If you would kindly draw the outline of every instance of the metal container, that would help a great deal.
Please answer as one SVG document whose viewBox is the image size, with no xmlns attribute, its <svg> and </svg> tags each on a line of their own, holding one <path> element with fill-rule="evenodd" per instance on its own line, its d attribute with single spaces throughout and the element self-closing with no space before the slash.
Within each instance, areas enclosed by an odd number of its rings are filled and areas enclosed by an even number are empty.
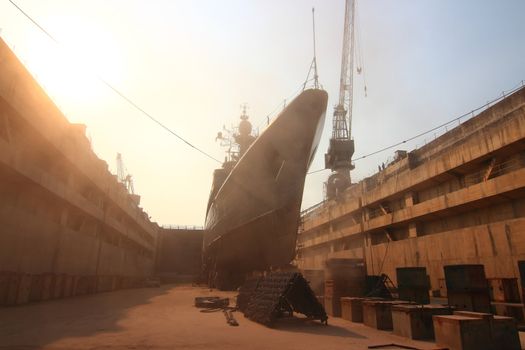
<svg viewBox="0 0 525 350">
<path fill-rule="evenodd" d="M 399 304 L 408 304 L 404 301 L 388 301 L 368 300 L 364 300 L 363 303 L 363 320 L 364 324 L 370 327 L 381 330 L 393 330 L 392 313 L 392 306 Z"/>
<path fill-rule="evenodd" d="M 488 291 L 488 286 L 483 265 L 448 265 L 444 267 L 446 284 L 448 293 L 455 292 L 475 292 Z"/>
<path fill-rule="evenodd" d="M 356 297 L 340 297 L 341 305 L 341 317 L 346 320 L 362 323 L 363 321 L 363 302 L 366 298 Z"/>
<path fill-rule="evenodd" d="M 405 267 L 396 269 L 397 281 L 398 288 L 413 289 L 422 289 L 426 288 L 428 291 L 430 288 L 430 282 L 425 267 Z"/>
<path fill-rule="evenodd" d="M 325 295 L 324 298 L 324 307 L 326 312 L 329 316 L 336 317 L 341 317 L 341 302 L 339 297 L 334 297 Z"/>
<path fill-rule="evenodd" d="M 435 315 L 448 315 L 452 314 L 452 310 L 449 306 L 437 305 L 393 305 L 392 310 L 393 332 L 398 335 L 417 340 L 432 339 L 434 338 L 434 331 L 432 317 Z"/>
<path fill-rule="evenodd" d="M 448 291 L 448 304 L 454 307 L 459 310 L 463 310 L 486 313 L 491 313 L 491 305 L 489 296 L 487 292 L 479 292 L 481 293 L 469 292 L 471 293 L 465 292 L 461 293 Z"/>
<path fill-rule="evenodd" d="M 430 304 L 430 299 L 429 290 L 426 288 L 416 288 L 398 287 L 398 298 L 401 300 L 410 301 L 419 304 Z"/>
<path fill-rule="evenodd" d="M 519 291 L 517 278 L 489 278 L 488 281 L 489 289 L 491 300 L 500 302 L 519 303 L 521 300 Z"/>
<path fill-rule="evenodd" d="M 464 316 L 454 315 L 447 315 L 445 316 L 433 316 L 433 322 L 436 342 L 438 346 L 444 347 L 453 350 L 495 350 L 492 338 L 489 322 L 482 319 Z"/>
</svg>

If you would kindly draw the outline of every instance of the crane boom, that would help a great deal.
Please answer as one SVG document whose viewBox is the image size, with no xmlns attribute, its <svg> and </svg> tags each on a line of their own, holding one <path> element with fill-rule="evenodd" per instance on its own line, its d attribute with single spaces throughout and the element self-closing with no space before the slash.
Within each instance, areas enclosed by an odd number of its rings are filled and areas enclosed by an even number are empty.
<svg viewBox="0 0 525 350">
<path fill-rule="evenodd" d="M 122 183 L 130 194 L 135 194 L 134 192 L 134 188 L 133 179 L 131 175 L 132 174 L 128 174 L 123 161 L 121 153 L 117 153 L 116 159 L 117 167 L 117 175 L 118 181 Z"/>
<path fill-rule="evenodd" d="M 347 0 L 345 6 L 345 16 L 342 57 L 340 81 L 339 100 L 338 106 L 347 113 L 348 126 L 347 124 L 348 132 L 347 138 L 351 138 L 352 107 L 353 91 L 354 52 L 354 27 L 355 5 L 355 0 Z"/>
<path fill-rule="evenodd" d="M 121 153 L 117 153 L 116 159 L 117 167 L 117 177 L 119 181 L 120 182 L 124 182 L 125 177 L 125 173 L 123 161 Z"/>
<path fill-rule="evenodd" d="M 329 199 L 334 197 L 351 183 L 350 171 L 354 168 L 351 161 L 354 151 L 354 143 L 351 137 L 352 105 L 353 95 L 354 46 L 354 30 L 355 8 L 355 0 L 346 0 L 345 5 L 345 13 L 343 43 L 340 80 L 339 99 L 338 104 L 334 107 L 332 137 L 331 137 L 328 151 L 325 155 L 325 168 L 333 170 L 326 184 L 326 192 Z"/>
</svg>

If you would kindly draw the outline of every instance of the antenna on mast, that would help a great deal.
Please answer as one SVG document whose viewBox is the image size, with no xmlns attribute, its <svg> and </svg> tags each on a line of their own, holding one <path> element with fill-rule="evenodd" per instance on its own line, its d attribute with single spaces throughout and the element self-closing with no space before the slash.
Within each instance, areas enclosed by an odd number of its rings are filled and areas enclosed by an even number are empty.
<svg viewBox="0 0 525 350">
<path fill-rule="evenodd" d="M 307 77 L 303 85 L 303 91 L 306 87 L 307 82 L 308 83 L 311 72 L 313 71 L 314 88 L 319 90 L 318 74 L 316 56 L 316 45 L 315 24 L 315 8 L 312 7 L 312 17 L 313 39 L 313 59 L 309 69 Z"/>
<path fill-rule="evenodd" d="M 315 23 L 315 9 L 316 8 L 312 7 L 312 16 L 313 36 L 313 45 L 314 55 L 313 59 L 314 77 L 314 86 L 317 90 L 319 88 L 318 79 L 318 75 L 316 57 L 316 42 Z"/>
</svg>

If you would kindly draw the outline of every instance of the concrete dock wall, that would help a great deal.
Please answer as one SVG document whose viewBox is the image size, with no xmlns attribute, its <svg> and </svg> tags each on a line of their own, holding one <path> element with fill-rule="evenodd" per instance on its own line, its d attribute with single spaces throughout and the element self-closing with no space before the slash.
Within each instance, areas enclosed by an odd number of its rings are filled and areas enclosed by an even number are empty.
<svg viewBox="0 0 525 350">
<path fill-rule="evenodd" d="M 52 298 L 137 286 L 145 279 L 153 274 L 159 228 L 138 205 L 139 197 L 129 194 L 124 186 L 108 170 L 108 165 L 95 155 L 85 134 L 85 125 L 71 124 L 67 120 L 1 39 L 0 41 L 0 304 L 9 305 Z"/>
<path fill-rule="evenodd" d="M 394 277 L 396 276 L 396 267 L 411 266 L 417 266 L 426 267 L 430 277 L 433 288 L 437 289 L 440 278 L 444 278 L 443 266 L 457 264 L 483 264 L 487 278 L 520 278 L 517 261 L 525 259 L 525 217 L 486 225 L 478 225 L 463 229 L 449 231 L 421 237 L 374 245 L 366 250 L 366 259 L 369 272 L 373 274 L 379 272 L 382 265 L 382 272 Z"/>
<path fill-rule="evenodd" d="M 182 281 L 191 282 L 195 281 L 201 273 L 202 262 L 203 228 L 178 227 L 180 228 L 162 228 L 159 234 L 159 247 L 157 256 L 156 273 L 164 282 L 178 282 Z"/>
<path fill-rule="evenodd" d="M 386 273 L 395 281 L 397 267 L 425 266 L 429 272 L 433 289 L 439 289 L 438 280 L 444 277 L 443 266 L 448 264 L 481 263 L 485 265 L 487 276 L 493 278 L 519 278 L 517 260 L 525 260 L 524 226 L 525 216 L 525 88 L 522 88 L 421 148 L 409 152 L 406 157 L 397 159 L 380 172 L 353 185 L 337 200 L 327 201 L 303 212 L 298 241 L 297 265 L 303 269 L 323 270 L 326 259 L 336 257 L 365 258 L 368 274 Z"/>
</svg>

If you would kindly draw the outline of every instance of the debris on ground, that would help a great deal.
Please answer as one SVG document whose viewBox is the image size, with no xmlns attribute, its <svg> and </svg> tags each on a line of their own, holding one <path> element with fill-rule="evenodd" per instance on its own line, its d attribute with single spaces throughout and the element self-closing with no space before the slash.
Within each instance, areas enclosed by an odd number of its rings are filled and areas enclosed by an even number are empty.
<svg viewBox="0 0 525 350">
<path fill-rule="evenodd" d="M 233 313 L 236 309 L 232 308 L 225 308 L 223 309 L 222 309 L 224 314 L 226 318 L 227 323 L 232 326 L 239 326 L 239 325 L 236 319 L 234 318 Z"/>
<path fill-rule="evenodd" d="M 368 349 L 382 349 L 386 350 L 390 349 L 395 350 L 393 349 L 398 349 L 419 350 L 425 350 L 422 348 L 405 345 L 394 343 L 389 343 L 387 344 L 372 345 L 368 346 Z M 448 348 L 433 348 L 435 349 L 430 349 L 433 350 L 448 350 Z"/>
<path fill-rule="evenodd" d="M 237 307 L 229 307 L 229 298 L 223 298 L 216 296 L 208 296 L 206 297 L 195 297 L 194 303 L 197 308 L 202 308 L 201 312 L 213 312 L 222 311 L 225 316 L 227 323 L 231 326 L 239 326 L 238 322 L 233 315 L 233 312 L 237 310 Z"/>
<path fill-rule="evenodd" d="M 224 308 L 229 306 L 229 298 L 221 298 L 217 296 L 211 296 L 207 297 L 195 297 L 195 306 L 199 308 L 214 309 Z"/>
</svg>

